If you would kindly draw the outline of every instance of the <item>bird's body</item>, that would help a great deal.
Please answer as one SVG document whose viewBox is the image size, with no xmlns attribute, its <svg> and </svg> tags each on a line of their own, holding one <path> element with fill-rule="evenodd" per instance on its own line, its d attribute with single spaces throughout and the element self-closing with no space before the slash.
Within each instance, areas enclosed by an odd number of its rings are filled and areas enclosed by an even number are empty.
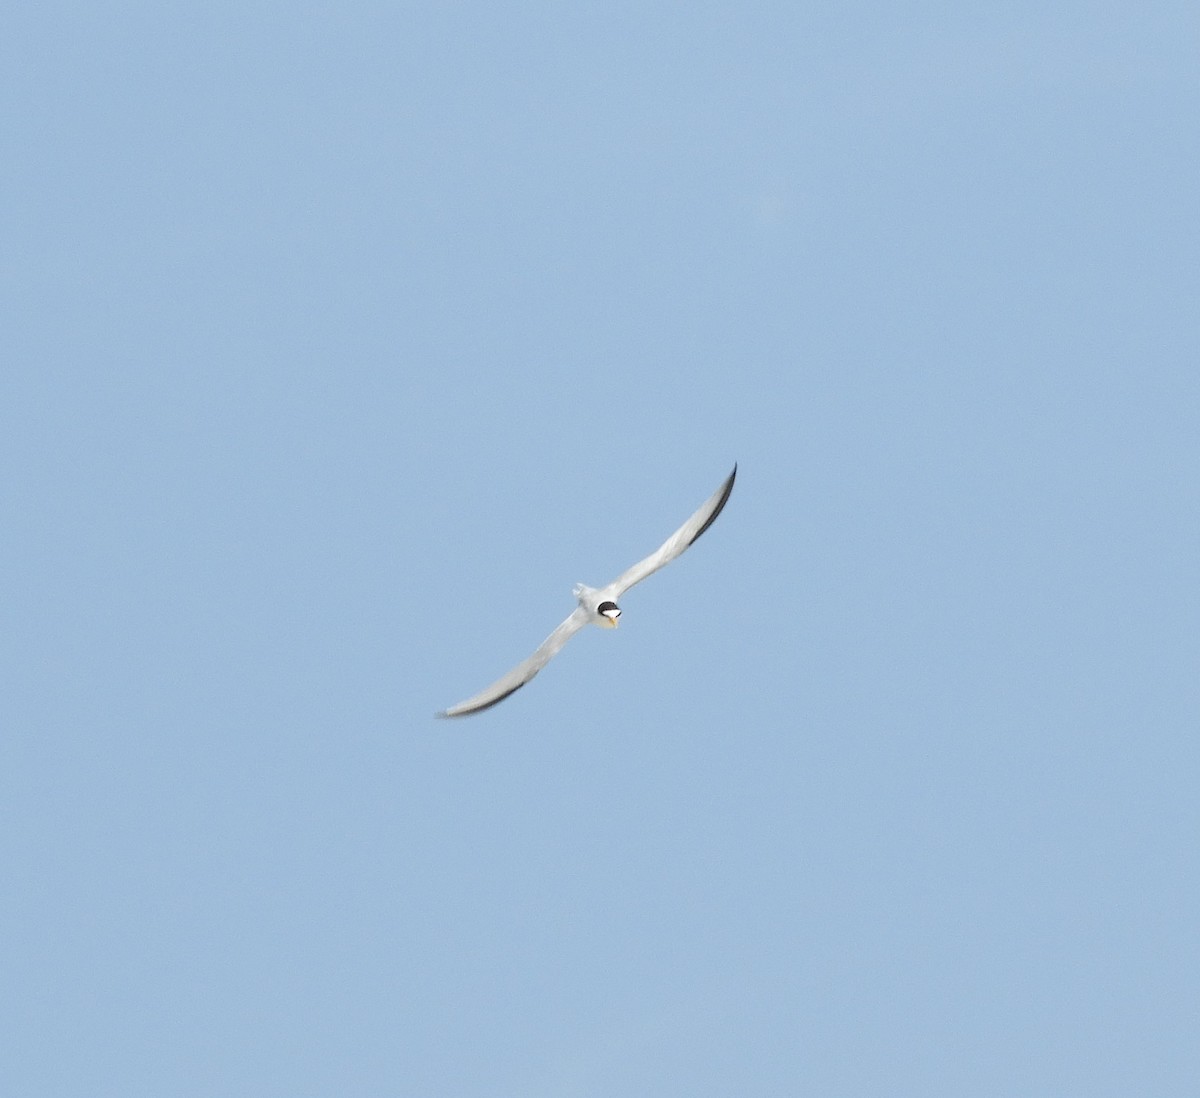
<svg viewBox="0 0 1200 1098">
<path fill-rule="evenodd" d="M 483 711 L 503 700 L 531 680 L 574 634 L 588 624 L 615 629 L 622 612 L 616 601 L 628 590 L 680 555 L 703 534 L 721 512 L 731 494 L 737 471 L 737 465 L 722 485 L 659 549 L 628 569 L 608 585 L 596 589 L 581 583 L 575 585 L 573 592 L 578 604 L 574 611 L 554 630 L 530 657 L 481 692 L 450 708 L 438 713 L 438 717 L 455 717 Z"/>
<path fill-rule="evenodd" d="M 571 592 L 587 615 L 587 623 L 607 628 L 616 628 L 621 612 L 613 599 L 616 593 L 606 588 L 592 588 L 582 583 L 577 583 Z"/>
</svg>

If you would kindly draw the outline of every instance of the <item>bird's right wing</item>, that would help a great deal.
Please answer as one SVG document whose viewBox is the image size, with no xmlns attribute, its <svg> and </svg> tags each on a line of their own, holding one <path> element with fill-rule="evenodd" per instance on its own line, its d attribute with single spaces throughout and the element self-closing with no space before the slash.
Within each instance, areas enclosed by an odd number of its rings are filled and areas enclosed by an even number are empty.
<svg viewBox="0 0 1200 1098">
<path fill-rule="evenodd" d="M 546 639 L 531 656 L 488 687 L 466 700 L 436 714 L 440 718 L 457 717 L 483 711 L 500 702 L 530 681 L 565 644 L 569 639 L 587 623 L 588 613 L 581 607 L 577 607 Z"/>
<path fill-rule="evenodd" d="M 618 599 L 630 588 L 678 557 L 705 532 L 723 510 L 731 494 L 737 473 L 736 463 L 731 473 L 711 497 L 703 504 L 654 552 L 628 569 L 602 591 L 606 594 Z"/>
</svg>

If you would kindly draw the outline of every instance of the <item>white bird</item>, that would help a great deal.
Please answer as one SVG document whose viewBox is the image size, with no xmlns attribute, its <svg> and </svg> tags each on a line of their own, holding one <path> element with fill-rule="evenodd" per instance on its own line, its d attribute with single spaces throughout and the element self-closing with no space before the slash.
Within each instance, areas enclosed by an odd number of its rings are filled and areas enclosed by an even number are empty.
<svg viewBox="0 0 1200 1098">
<path fill-rule="evenodd" d="M 616 628 L 622 611 L 616 601 L 629 589 L 678 557 L 707 530 L 724 508 L 732 491 L 737 471 L 737 465 L 715 493 L 654 552 L 628 569 L 612 582 L 602 588 L 593 588 L 581 583 L 575 585 L 572 592 L 579 605 L 546 639 L 531 656 L 486 688 L 468 699 L 436 714 L 440 718 L 463 716 L 483 711 L 499 703 L 531 680 L 563 647 L 572 636 L 589 623 L 608 628 Z"/>
</svg>

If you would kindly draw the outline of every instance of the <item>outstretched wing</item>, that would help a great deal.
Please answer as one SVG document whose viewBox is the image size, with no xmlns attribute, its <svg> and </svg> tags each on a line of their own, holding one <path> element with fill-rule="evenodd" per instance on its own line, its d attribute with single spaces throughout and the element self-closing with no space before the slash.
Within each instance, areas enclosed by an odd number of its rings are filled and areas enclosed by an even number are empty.
<svg viewBox="0 0 1200 1098">
<path fill-rule="evenodd" d="M 627 570 L 604 589 L 605 595 L 618 599 L 630 588 L 678 557 L 706 531 L 719 515 L 730 497 L 738 469 L 736 463 L 732 472 L 719 488 L 679 529 L 674 532 L 660 548 Z"/>
<path fill-rule="evenodd" d="M 557 654 L 569 639 L 587 623 L 588 615 L 582 607 L 577 607 L 546 639 L 531 656 L 488 687 L 462 702 L 435 715 L 441 718 L 457 717 L 483 711 L 503 700 L 534 678 L 552 657 Z"/>
</svg>

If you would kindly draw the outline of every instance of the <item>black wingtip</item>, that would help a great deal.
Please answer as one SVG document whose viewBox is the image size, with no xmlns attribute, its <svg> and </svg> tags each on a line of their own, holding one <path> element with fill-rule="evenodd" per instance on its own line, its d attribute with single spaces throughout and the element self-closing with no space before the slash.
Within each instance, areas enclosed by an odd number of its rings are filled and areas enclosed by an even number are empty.
<svg viewBox="0 0 1200 1098">
<path fill-rule="evenodd" d="M 719 490 L 719 499 L 712 513 L 701 527 L 688 543 L 688 546 L 694 544 L 713 523 L 723 510 L 731 494 L 737 474 L 737 464 L 736 461 L 731 473 Z"/>
<path fill-rule="evenodd" d="M 527 684 L 523 682 L 518 684 L 499 696 L 483 704 L 461 712 L 453 714 L 446 710 L 437 712 L 434 717 L 453 719 L 472 715 L 486 711 L 504 700 Z"/>
</svg>

